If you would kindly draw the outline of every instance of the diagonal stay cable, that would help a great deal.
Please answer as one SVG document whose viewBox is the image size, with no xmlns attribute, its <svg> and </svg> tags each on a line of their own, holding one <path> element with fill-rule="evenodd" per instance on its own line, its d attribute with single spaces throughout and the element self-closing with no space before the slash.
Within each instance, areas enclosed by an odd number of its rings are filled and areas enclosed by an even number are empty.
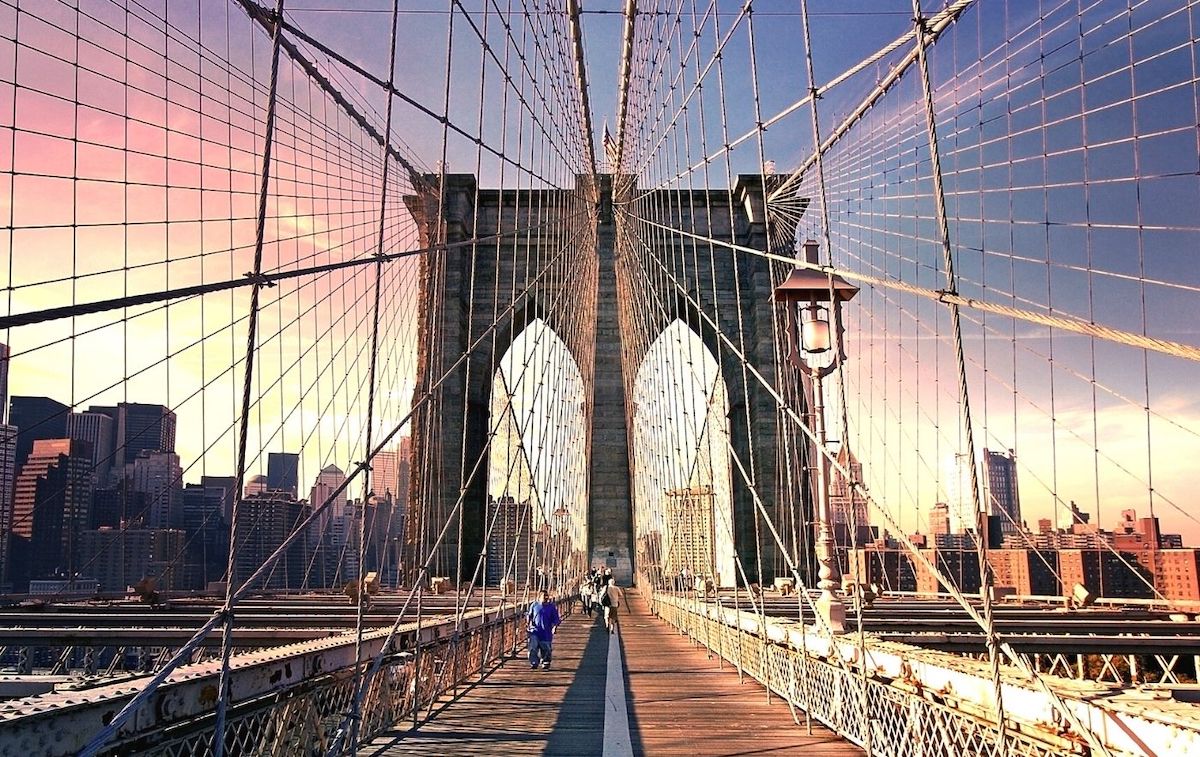
<svg viewBox="0 0 1200 757">
<path fill-rule="evenodd" d="M 692 238 L 737 252 L 749 254 L 803 268 L 840 276 L 847 279 L 910 293 L 946 304 L 952 304 L 1014 318 L 1039 325 L 1056 328 L 1138 348 L 1150 350 L 1194 361 L 1200 362 L 1200 346 L 1154 337 L 1116 328 L 1066 315 L 1044 313 L 1000 304 L 943 290 L 936 290 L 911 284 L 898 280 L 873 276 L 854 271 L 828 266 L 809 264 L 802 260 L 675 228 L 652 220 L 639 218 L 638 222 L 662 229 L 674 234 Z M 621 212 L 629 213 L 621 207 Z"/>
<path fill-rule="evenodd" d="M 270 286 L 277 282 L 305 276 L 314 276 L 344 269 L 369 266 L 379 262 L 388 262 L 433 253 L 469 247 L 476 244 L 535 231 L 559 221 L 545 221 L 535 225 L 456 242 L 439 244 L 408 251 L 389 253 L 379 256 L 374 254 L 337 262 L 281 271 L 256 274 L 248 273 L 242 278 L 226 280 L 53 308 L 49 308 L 6 316 L 0 316 L 0 330 L 137 306 L 254 286 L 260 282 L 265 286 Z"/>
<path fill-rule="evenodd" d="M 772 396 L 777 405 L 817 447 L 818 452 L 827 458 L 831 467 L 845 478 L 852 495 L 860 494 L 871 508 L 884 519 L 889 530 L 923 568 L 936 577 L 945 586 L 952 597 L 982 630 L 987 631 L 987 623 L 978 611 L 932 561 L 922 553 L 900 527 L 889 510 L 880 504 L 865 486 L 852 475 L 847 466 L 838 461 L 835 455 L 818 442 L 812 431 L 760 371 L 747 361 L 744 355 L 711 318 L 663 266 L 662 262 L 654 257 L 655 261 L 675 287 L 690 300 L 722 340 Z M 1049 698 L 1053 706 L 1086 738 L 1093 742 L 1095 736 L 1083 726 L 1078 717 L 1057 692 L 1033 670 L 1026 659 L 1007 640 L 999 639 L 998 647 L 1020 672 Z M 1098 752 L 1106 754 L 1103 745 L 1099 745 Z M 638 218 L 643 223 L 653 223 Z"/>
<path fill-rule="evenodd" d="M 339 485 L 293 529 L 272 554 L 230 595 L 236 600 L 250 592 L 256 582 L 274 566 L 294 543 L 358 477 L 378 454 L 386 448 L 416 413 L 433 399 L 437 391 L 464 363 L 471 354 L 488 339 L 493 331 L 524 302 L 551 270 L 550 266 L 569 251 L 570 247 L 566 246 L 536 275 L 500 313 L 500 317 L 492 322 L 442 373 L 375 447 L 364 461 L 359 462 Z M 80 752 L 80 757 L 95 757 L 120 729 L 146 702 L 164 681 L 181 665 L 224 618 L 223 610 L 217 609 L 210 618 L 163 666 L 155 675 L 88 743 Z"/>
<path fill-rule="evenodd" d="M 354 703 L 351 711 L 361 718 L 362 702 L 368 691 L 372 680 L 380 668 L 395 635 L 398 631 L 413 600 L 428 576 L 429 568 L 463 505 L 466 500 L 470 486 L 482 469 L 500 424 L 505 421 L 505 417 L 495 418 L 487 434 L 488 438 L 465 478 L 459 494 L 433 544 L 427 547 L 427 557 L 420 565 L 418 575 L 403 604 L 396 614 L 396 618 L 378 653 L 374 655 L 371 666 L 356 680 Z M 347 714 L 340 724 L 337 735 L 327 753 L 337 754 L 346 738 L 350 738 L 350 748 L 357 748 L 352 714 Z M 551 308 L 552 313 L 563 303 L 567 290 L 563 287 Z M 526 360 L 517 379 L 518 385 L 531 366 Z M 550 331 L 546 329 L 537 336 L 538 342 Z M 534 391 L 540 391 L 544 383 L 540 379 Z M 532 423 L 532 414 L 525 417 L 525 424 Z M 545 376 L 548 364 L 543 364 L 541 377 Z M 458 622 L 462 621 L 462 610 L 458 614 Z M 510 470 L 516 464 L 515 460 L 510 465 Z M 478 573 L 478 565 L 472 576 Z M 570 249 L 569 243 L 563 250 Z M 561 251 L 555 258 L 562 257 Z M 471 598 L 469 589 L 467 599 Z"/>
</svg>

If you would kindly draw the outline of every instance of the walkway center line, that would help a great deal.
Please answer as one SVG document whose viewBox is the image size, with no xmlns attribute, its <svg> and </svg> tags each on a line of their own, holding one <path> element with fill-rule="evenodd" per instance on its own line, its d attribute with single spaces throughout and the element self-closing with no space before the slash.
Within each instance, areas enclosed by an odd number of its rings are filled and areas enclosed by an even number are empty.
<svg viewBox="0 0 1200 757">
<path fill-rule="evenodd" d="M 603 757 L 632 757 L 633 752 L 629 727 L 620 636 L 619 633 L 609 634 L 606 677 L 603 752 Z M 602 632 L 594 628 L 593 633 Z"/>
</svg>

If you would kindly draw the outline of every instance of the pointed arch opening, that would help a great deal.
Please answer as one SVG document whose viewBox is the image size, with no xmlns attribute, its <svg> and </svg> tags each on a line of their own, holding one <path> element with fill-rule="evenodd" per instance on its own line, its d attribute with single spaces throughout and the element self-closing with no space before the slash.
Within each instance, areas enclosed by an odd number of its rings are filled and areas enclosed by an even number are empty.
<svg viewBox="0 0 1200 757">
<path fill-rule="evenodd" d="M 519 332 L 497 364 L 491 385 L 487 495 L 483 526 L 486 549 L 484 582 L 518 590 L 546 588 L 557 591 L 585 569 L 587 542 L 587 495 L 588 487 L 586 398 L 584 376 L 565 342 L 541 318 L 534 318 Z"/>
<path fill-rule="evenodd" d="M 637 560 L 640 570 L 659 586 L 674 586 L 684 568 L 689 575 L 711 579 L 715 586 L 734 586 L 738 580 L 734 546 L 734 518 L 728 389 L 718 361 L 698 334 L 679 319 L 668 325 L 648 349 L 633 383 L 633 426 L 631 430 L 634 478 L 634 502 Z"/>
</svg>

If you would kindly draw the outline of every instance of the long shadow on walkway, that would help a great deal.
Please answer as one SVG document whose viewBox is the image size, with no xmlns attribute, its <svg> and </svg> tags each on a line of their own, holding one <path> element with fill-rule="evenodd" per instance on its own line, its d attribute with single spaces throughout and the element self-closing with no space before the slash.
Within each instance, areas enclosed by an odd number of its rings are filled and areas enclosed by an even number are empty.
<svg viewBox="0 0 1200 757">
<path fill-rule="evenodd" d="M 638 719 L 636 709 L 633 705 L 633 699 L 627 695 L 631 688 L 629 666 L 627 657 L 623 652 L 622 657 L 622 678 L 627 698 L 626 702 L 631 750 L 635 757 L 640 757 L 645 754 L 645 750 Z M 638 619 L 628 616 L 622 619 L 628 624 Z M 618 643 L 618 637 L 613 637 L 613 643 Z"/>
<path fill-rule="evenodd" d="M 523 650 L 484 677 L 459 689 L 458 696 L 449 696 L 440 701 L 429 718 L 423 718 L 415 729 L 402 722 L 361 749 L 360 753 L 377 757 L 443 757 L 447 755 L 596 755 L 603 755 L 604 695 L 608 638 L 592 619 L 569 614 L 556 635 L 552 670 L 530 670 Z"/>
<path fill-rule="evenodd" d="M 591 621 L 589 634 L 573 678 L 564 695 L 555 723 L 547 741 L 544 755 L 603 755 L 605 692 L 609 637 L 595 621 Z"/>
</svg>

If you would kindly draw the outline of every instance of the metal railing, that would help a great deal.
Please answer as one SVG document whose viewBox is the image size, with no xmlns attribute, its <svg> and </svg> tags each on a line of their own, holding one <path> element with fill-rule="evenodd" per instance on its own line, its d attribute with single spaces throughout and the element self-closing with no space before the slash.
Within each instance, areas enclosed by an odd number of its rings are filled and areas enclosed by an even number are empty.
<svg viewBox="0 0 1200 757">
<path fill-rule="evenodd" d="M 759 616 L 678 596 L 656 593 L 649 596 L 653 613 L 783 699 L 796 712 L 802 711 L 851 742 L 868 747 L 871 754 L 889 757 L 962 757 L 966 755 L 1093 755 L 1082 736 L 1073 733 L 1040 702 L 1036 692 L 1006 667 L 1004 693 L 1007 716 L 1002 742 L 993 704 L 986 697 L 990 686 L 971 687 L 977 681 L 985 683 L 984 663 L 901 644 L 873 641 L 866 645 L 866 671 L 856 642 L 839 643 L 787 620 L 769 619 L 761 626 Z M 1200 708 L 1165 696 L 1148 705 L 1145 695 L 1127 695 L 1113 685 L 1056 679 L 1053 685 L 1114 755 L 1183 754 L 1200 745 Z M 807 634 L 804 647 L 796 642 L 797 634 Z"/>
<path fill-rule="evenodd" d="M 346 642 L 342 636 L 238 655 L 232 659 L 231 700 L 226 722 L 226 754 L 257 755 L 325 755 L 350 706 L 356 687 L 352 634 Z M 367 741 L 407 721 L 416 723 L 429 713 L 439 699 L 473 677 L 480 676 L 525 642 L 524 613 L 512 604 L 466 614 L 456 630 L 455 618 L 402 625 L 368 690 L 361 710 L 360 741 Z M 103 753 L 176 756 L 209 754 L 213 735 L 218 670 L 212 662 L 181 667 L 162 687 L 144 716 L 132 719 Z M 99 724 L 137 690 L 135 681 L 82 693 L 58 692 L 0 704 L 0 755 L 74 755 Z M 366 637 L 367 650 L 380 649 L 387 631 L 375 631 Z"/>
</svg>

